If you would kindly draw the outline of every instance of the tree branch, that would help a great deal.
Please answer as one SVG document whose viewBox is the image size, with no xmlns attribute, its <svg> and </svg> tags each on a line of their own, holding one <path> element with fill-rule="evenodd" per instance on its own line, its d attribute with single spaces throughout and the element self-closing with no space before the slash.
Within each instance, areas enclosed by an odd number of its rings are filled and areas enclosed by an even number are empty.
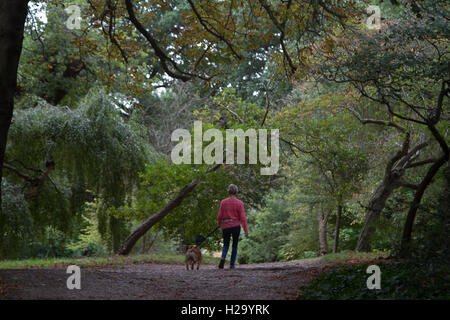
<svg viewBox="0 0 450 320">
<path fill-rule="evenodd" d="M 392 121 L 388 121 L 373 119 L 364 119 L 352 108 L 348 108 L 362 124 L 366 124 L 368 123 L 372 124 L 383 125 L 393 127 L 403 133 L 407 131 L 406 128 L 403 127 L 396 123 Z"/>
<path fill-rule="evenodd" d="M 175 198 L 171 199 L 164 207 L 155 214 L 146 219 L 136 230 L 131 233 L 122 246 L 119 251 L 119 255 L 127 255 L 131 250 L 138 240 L 155 224 L 162 219 L 176 208 L 181 205 L 182 202 L 200 182 L 200 176 L 194 179 L 180 190 Z M 217 164 L 206 170 L 203 174 L 206 174 L 214 171 L 218 169 L 222 164 Z"/>
<path fill-rule="evenodd" d="M 11 165 L 6 162 L 4 162 L 3 165 L 3 167 L 13 172 L 20 177 L 31 183 L 34 183 L 36 179 L 36 178 L 33 177 L 20 171 L 20 170 L 15 167 Z"/>
<path fill-rule="evenodd" d="M 275 26 L 280 32 L 280 42 L 285 59 L 287 60 L 292 73 L 293 74 L 296 72 L 297 68 L 294 64 L 287 50 L 284 42 L 285 32 L 284 28 L 285 22 L 281 23 L 278 20 L 275 16 L 272 9 L 271 8 L 269 3 L 268 3 L 264 0 L 258 0 L 262 7 L 264 8 L 268 15 L 271 20 Z"/>
<path fill-rule="evenodd" d="M 315 151 L 313 150 L 306 150 L 287 140 L 281 137 L 280 136 L 280 140 L 286 143 L 290 146 L 295 148 L 301 152 L 304 153 L 312 153 Z"/>
<path fill-rule="evenodd" d="M 130 20 L 134 25 L 139 32 L 145 37 L 150 44 L 159 60 L 163 69 L 170 77 L 174 78 L 179 79 L 185 82 L 191 80 L 194 76 L 202 79 L 207 80 L 206 78 L 186 72 L 182 71 L 174 61 L 166 55 L 166 54 L 160 47 L 157 42 L 152 36 L 139 21 L 136 17 L 133 6 L 131 0 L 125 0 L 126 7 Z M 172 71 L 168 66 L 168 62 L 174 68 L 176 72 Z"/>
<path fill-rule="evenodd" d="M 408 131 L 402 146 L 402 149 L 397 152 L 389 161 L 386 167 L 385 172 L 386 175 L 389 176 L 392 174 L 392 168 L 397 161 L 399 160 L 408 153 L 410 137 L 410 135 Z"/>
<path fill-rule="evenodd" d="M 408 164 L 411 161 L 415 159 L 418 155 L 416 155 L 421 149 L 425 148 L 430 143 L 427 141 L 422 143 L 421 143 L 412 148 L 409 152 L 404 155 L 396 165 L 395 168 L 400 168 L 404 169 Z M 414 155 L 415 155 L 417 156 L 415 158 Z"/>
<path fill-rule="evenodd" d="M 427 164 L 436 162 L 439 159 L 433 158 L 429 158 L 431 159 L 428 159 L 412 163 L 410 163 L 404 168 L 411 168 L 421 166 Z"/>
<path fill-rule="evenodd" d="M 212 25 L 210 29 L 206 24 L 206 21 L 204 21 L 194 4 L 192 0 L 188 0 L 189 3 L 193 11 L 200 23 L 204 28 L 205 30 L 225 43 L 229 48 L 232 52 L 235 57 L 239 60 L 242 60 L 242 58 L 236 51 L 233 47 L 231 43 L 222 35 L 221 35 Z"/>
<path fill-rule="evenodd" d="M 403 180 L 399 180 L 397 183 L 397 185 L 401 187 L 405 187 L 410 189 L 414 189 L 414 190 L 418 189 L 419 185 L 407 182 Z"/>
<path fill-rule="evenodd" d="M 53 161 L 47 161 L 46 164 L 46 169 L 45 171 L 41 171 L 41 175 L 40 176 L 36 178 L 22 172 L 18 169 L 11 165 L 5 162 L 3 163 L 3 167 L 13 172 L 20 177 L 25 180 L 29 183 L 31 187 L 31 191 L 25 195 L 25 199 L 29 199 L 35 196 L 37 193 L 44 180 L 48 178 L 51 171 L 53 171 L 55 167 L 55 165 Z"/>
</svg>

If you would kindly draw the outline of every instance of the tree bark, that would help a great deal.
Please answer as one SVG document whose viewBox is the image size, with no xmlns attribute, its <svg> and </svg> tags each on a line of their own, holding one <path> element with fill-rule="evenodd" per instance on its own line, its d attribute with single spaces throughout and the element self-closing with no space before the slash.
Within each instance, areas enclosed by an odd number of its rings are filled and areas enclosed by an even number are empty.
<svg viewBox="0 0 450 320">
<path fill-rule="evenodd" d="M 174 199 L 170 200 L 159 212 L 151 216 L 147 219 L 134 231 L 130 235 L 126 240 L 118 252 L 121 255 L 128 255 L 138 240 L 154 225 L 179 206 L 182 202 L 198 184 L 201 181 L 198 179 L 194 179 L 194 180 L 182 188 Z M 214 171 L 219 168 L 222 164 L 217 164 L 205 172 L 205 174 Z"/>
<path fill-rule="evenodd" d="M 327 225 L 329 214 L 325 213 L 322 207 L 320 207 L 318 211 L 319 232 L 319 251 L 320 255 L 324 255 L 328 254 L 328 244 L 326 230 L 327 232 Z"/>
<path fill-rule="evenodd" d="M 30 191 L 24 195 L 26 200 L 30 199 L 34 197 L 39 193 L 39 189 L 45 180 L 48 179 L 49 175 L 55 168 L 55 164 L 52 160 L 47 160 L 45 164 L 46 170 L 41 172 L 40 177 L 33 177 L 21 171 L 8 163 L 3 163 L 3 167 L 9 170 L 28 182 L 30 186 Z M 37 168 L 36 171 L 40 171 Z"/>
<path fill-rule="evenodd" d="M 2 0 L 0 3 L 0 92 L 0 164 L 3 164 L 4 161 L 7 137 L 13 113 L 14 101 L 14 95 L 17 83 L 17 71 L 22 48 L 24 26 L 27 13 L 27 8 L 28 0 Z M 2 170 L 0 170 L 0 214 L 1 212 L 1 190 Z"/>
<path fill-rule="evenodd" d="M 338 252 L 339 236 L 340 227 L 342 211 L 342 205 L 340 204 L 338 204 L 337 209 L 336 221 L 335 228 L 334 240 L 333 253 L 337 253 Z"/>
<path fill-rule="evenodd" d="M 419 185 L 416 191 L 412 202 L 411 203 L 404 226 L 401 242 L 400 251 L 400 256 L 404 257 L 408 256 L 410 252 L 411 242 L 411 238 L 413 227 L 414 221 L 420 204 L 425 191 L 431 182 L 433 178 L 442 166 L 449 161 L 449 149 L 447 144 L 444 139 L 436 129 L 434 126 L 429 126 L 429 128 L 432 133 L 438 141 L 444 153 L 440 158 L 438 158 L 428 170 L 427 173 Z"/>
<path fill-rule="evenodd" d="M 383 179 L 372 196 L 366 211 L 365 220 L 357 243 L 356 250 L 366 252 L 370 251 L 370 239 L 376 230 L 376 222 L 381 212 L 384 208 L 387 200 L 394 190 L 395 189 L 401 186 L 408 186 L 409 184 L 402 181 L 401 179 L 409 165 L 418 155 L 419 151 L 428 145 L 428 143 L 421 143 L 410 149 L 409 146 L 409 134 L 407 134 L 402 147 L 389 161 L 386 167 Z"/>
<path fill-rule="evenodd" d="M 181 204 L 182 200 L 196 187 L 199 182 L 198 180 L 194 180 L 183 188 L 174 199 L 173 199 L 163 208 L 157 213 L 153 215 L 143 222 L 125 241 L 118 253 L 121 255 L 128 255 L 138 240 L 155 224 L 162 219 L 168 214 Z"/>
<path fill-rule="evenodd" d="M 372 196 L 368 206 L 366 210 L 366 214 L 362 230 L 361 230 L 356 249 L 358 251 L 362 251 L 366 252 L 370 251 L 370 240 L 371 236 L 375 233 L 376 229 L 376 222 L 381 212 L 385 206 L 387 200 L 395 188 L 394 181 L 390 180 L 384 180 L 377 188 L 375 192 Z"/>
<path fill-rule="evenodd" d="M 417 189 L 412 202 L 411 202 L 410 206 L 404 226 L 402 236 L 400 252 L 400 256 L 404 257 L 408 256 L 410 252 L 411 240 L 411 236 L 413 228 L 414 221 L 420 204 L 423 196 L 427 187 L 431 183 L 432 179 L 441 167 L 448 161 L 448 157 L 444 155 L 430 167 L 426 175 L 420 184 L 418 189 Z"/>
</svg>

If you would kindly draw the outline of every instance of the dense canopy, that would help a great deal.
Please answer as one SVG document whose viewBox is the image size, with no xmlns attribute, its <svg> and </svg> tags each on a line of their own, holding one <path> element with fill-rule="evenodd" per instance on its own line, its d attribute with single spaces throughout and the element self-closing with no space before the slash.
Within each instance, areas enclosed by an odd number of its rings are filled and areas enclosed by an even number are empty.
<svg viewBox="0 0 450 320">
<path fill-rule="evenodd" d="M 235 1 L 195 0 L 10 0 L 0 3 L 0 155 L 1 171 L 0 258 L 69 257 L 174 251 L 194 242 L 197 236 L 214 230 L 220 200 L 226 197 L 229 183 L 237 184 L 248 215 L 250 238 L 242 240 L 239 263 L 267 262 L 316 257 L 342 251 L 388 252 L 397 257 L 449 261 L 449 122 L 450 118 L 449 3 L 441 0 L 406 1 L 260 0 Z M 262 163 L 249 163 L 250 140 L 244 138 L 246 164 L 227 163 L 207 164 L 175 164 L 171 158 L 174 130 L 183 128 L 193 133 L 194 121 L 202 121 L 203 130 L 215 129 L 222 133 L 225 146 L 227 130 L 279 130 L 279 169 L 274 175 L 260 175 Z M 374 12 L 366 12 L 369 5 L 379 6 L 382 22 L 374 27 L 367 23 Z M 220 247 L 221 235 L 216 232 L 203 246 L 212 252 Z M 272 141 L 266 152 L 277 152 Z M 80 16 L 67 8 L 77 6 Z M 80 28 L 69 27 L 79 20 Z M 204 138 L 202 148 L 211 144 Z"/>
</svg>

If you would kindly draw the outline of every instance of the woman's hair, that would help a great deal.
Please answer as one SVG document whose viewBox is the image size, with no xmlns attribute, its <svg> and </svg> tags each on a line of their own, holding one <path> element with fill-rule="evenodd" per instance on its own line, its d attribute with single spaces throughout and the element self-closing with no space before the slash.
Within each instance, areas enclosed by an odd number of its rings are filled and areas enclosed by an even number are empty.
<svg viewBox="0 0 450 320">
<path fill-rule="evenodd" d="M 238 192 L 238 187 L 234 184 L 230 184 L 228 187 L 228 193 L 231 195 L 236 195 Z"/>
</svg>

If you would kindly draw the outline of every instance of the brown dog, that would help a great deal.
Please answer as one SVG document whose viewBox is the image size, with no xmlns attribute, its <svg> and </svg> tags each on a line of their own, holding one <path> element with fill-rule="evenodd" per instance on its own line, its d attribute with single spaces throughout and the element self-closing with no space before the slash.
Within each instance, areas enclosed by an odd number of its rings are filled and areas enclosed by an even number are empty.
<svg viewBox="0 0 450 320">
<path fill-rule="evenodd" d="M 202 256 L 200 249 L 196 246 L 195 245 L 191 245 L 187 251 L 186 254 L 185 262 L 186 264 L 186 269 L 189 270 L 189 265 L 191 265 L 191 270 L 195 269 L 194 268 L 195 263 L 197 263 L 197 270 L 199 270 L 199 268 Z"/>
</svg>

